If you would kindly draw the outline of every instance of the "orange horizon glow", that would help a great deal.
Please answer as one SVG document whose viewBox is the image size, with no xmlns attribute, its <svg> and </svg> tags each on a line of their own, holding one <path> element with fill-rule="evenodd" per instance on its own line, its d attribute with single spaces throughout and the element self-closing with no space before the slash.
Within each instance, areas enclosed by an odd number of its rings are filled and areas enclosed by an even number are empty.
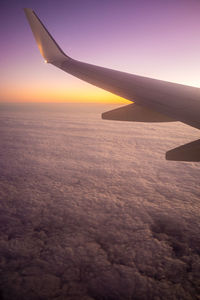
<svg viewBox="0 0 200 300">
<path fill-rule="evenodd" d="M 32 6 L 62 49 L 71 57 L 87 63 L 146 77 L 192 86 L 200 88 L 200 62 L 199 58 L 200 44 L 198 37 L 200 28 L 199 15 L 200 1 L 171 1 L 173 2 L 163 1 L 153 4 L 147 1 L 131 1 L 124 5 L 120 2 L 114 1 L 105 1 L 107 9 L 105 10 L 104 2 L 87 1 L 83 3 L 88 8 L 82 11 L 82 2 L 78 0 L 79 5 L 71 1 L 71 12 L 68 1 L 62 1 L 62 6 L 53 1 L 48 6 L 48 12 L 43 1 L 38 2 L 30 1 L 30 6 Z M 45 62 L 45 58 L 40 57 L 42 53 L 41 46 L 39 51 L 29 25 L 22 11 L 22 3 L 23 2 L 13 1 L 12 17 L 7 18 L 11 13 L 9 3 L 5 1 L 5 11 L 2 15 L 3 27 L 1 54 L 2 58 L 0 62 L 1 71 L 0 76 L 0 103 L 11 102 L 64 102 L 87 103 L 109 103 L 115 104 L 131 102 L 120 97 L 84 82 L 72 76 Z"/>
<path fill-rule="evenodd" d="M 59 103 L 59 102 L 66 103 L 87 103 L 120 104 L 126 104 L 130 103 L 130 101 L 103 90 L 97 89 L 96 93 L 93 91 L 88 91 L 80 90 L 82 91 L 70 90 L 68 91 L 64 90 L 44 89 L 37 86 L 34 88 L 31 86 L 23 87 L 17 86 L 11 89 L 5 87 L 4 89 L 3 98 L 1 99 L 0 103 L 8 102 L 12 103 L 23 102 L 35 102 L 39 103 L 46 102 L 46 103 L 50 102 Z"/>
</svg>

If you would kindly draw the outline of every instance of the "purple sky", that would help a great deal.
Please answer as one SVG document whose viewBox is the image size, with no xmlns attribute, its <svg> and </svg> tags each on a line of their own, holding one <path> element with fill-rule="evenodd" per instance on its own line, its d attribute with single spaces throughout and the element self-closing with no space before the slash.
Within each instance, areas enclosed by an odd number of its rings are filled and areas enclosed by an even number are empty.
<svg viewBox="0 0 200 300">
<path fill-rule="evenodd" d="M 44 64 L 34 40 L 22 8 L 27 7 L 34 9 L 63 50 L 73 58 L 95 64 L 131 73 L 200 87 L 200 18 L 200 2 L 196 0 L 184 1 L 185 0 L 167 1 L 156 0 L 150 1 L 123 1 L 115 0 L 99 1 L 95 0 L 43 1 L 18 1 L 2 0 L 0 14 L 1 47 L 1 58 L 0 65 L 1 69 L 0 82 L 0 101 L 84 101 L 88 102 L 103 101 L 120 101 L 120 99 L 95 87 L 90 86 L 52 66 Z"/>
</svg>

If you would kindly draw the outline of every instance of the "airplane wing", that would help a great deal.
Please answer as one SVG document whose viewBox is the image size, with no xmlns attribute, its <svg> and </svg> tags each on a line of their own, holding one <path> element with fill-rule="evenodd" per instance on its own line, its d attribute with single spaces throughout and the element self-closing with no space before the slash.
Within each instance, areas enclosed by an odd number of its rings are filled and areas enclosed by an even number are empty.
<svg viewBox="0 0 200 300">
<path fill-rule="evenodd" d="M 65 54 L 55 41 L 32 9 L 25 8 L 24 10 L 41 54 L 46 62 L 50 63 L 59 68 L 72 75 L 89 83 L 134 102 L 133 104 L 108 112 L 102 114 L 102 119 L 130 121 L 155 122 L 180 121 L 196 128 L 200 129 L 200 89 L 198 88 L 178 84 L 126 73 L 86 63 L 73 59 Z"/>
</svg>

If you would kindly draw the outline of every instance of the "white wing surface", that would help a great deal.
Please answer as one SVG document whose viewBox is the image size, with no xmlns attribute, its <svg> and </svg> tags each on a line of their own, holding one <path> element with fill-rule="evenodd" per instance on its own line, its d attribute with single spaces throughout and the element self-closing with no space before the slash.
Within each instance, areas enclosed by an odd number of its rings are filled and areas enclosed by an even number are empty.
<svg viewBox="0 0 200 300">
<path fill-rule="evenodd" d="M 32 9 L 25 8 L 25 12 L 39 49 L 46 62 L 50 63 L 56 66 L 70 74 L 89 83 L 120 96 L 135 103 L 106 113 L 101 116 L 106 119 L 129 121 L 156 122 L 180 121 L 196 128 L 200 129 L 200 89 L 192 87 L 149 78 L 118 71 L 90 64 L 73 59 L 66 55 L 57 44 L 40 20 Z"/>
</svg>

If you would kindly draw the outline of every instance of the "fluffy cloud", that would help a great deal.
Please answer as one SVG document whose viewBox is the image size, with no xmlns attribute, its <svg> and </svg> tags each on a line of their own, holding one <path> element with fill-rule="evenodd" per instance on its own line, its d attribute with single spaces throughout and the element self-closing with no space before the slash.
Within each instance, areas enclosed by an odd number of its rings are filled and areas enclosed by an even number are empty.
<svg viewBox="0 0 200 300">
<path fill-rule="evenodd" d="M 40 107 L 17 107 L 12 112 L 10 107 L 1 110 L 0 185 L 0 226 L 1 230 L 0 243 L 0 286 L 2 299 L 59 299 L 149 299 L 198 299 L 200 292 L 200 244 L 199 163 L 170 162 L 165 160 L 166 151 L 181 144 L 197 139 L 198 131 L 179 123 L 167 124 L 148 124 L 104 121 L 100 119 L 100 112 L 108 110 L 106 106 L 80 106 L 62 105 L 57 108 L 52 106 Z"/>
</svg>

